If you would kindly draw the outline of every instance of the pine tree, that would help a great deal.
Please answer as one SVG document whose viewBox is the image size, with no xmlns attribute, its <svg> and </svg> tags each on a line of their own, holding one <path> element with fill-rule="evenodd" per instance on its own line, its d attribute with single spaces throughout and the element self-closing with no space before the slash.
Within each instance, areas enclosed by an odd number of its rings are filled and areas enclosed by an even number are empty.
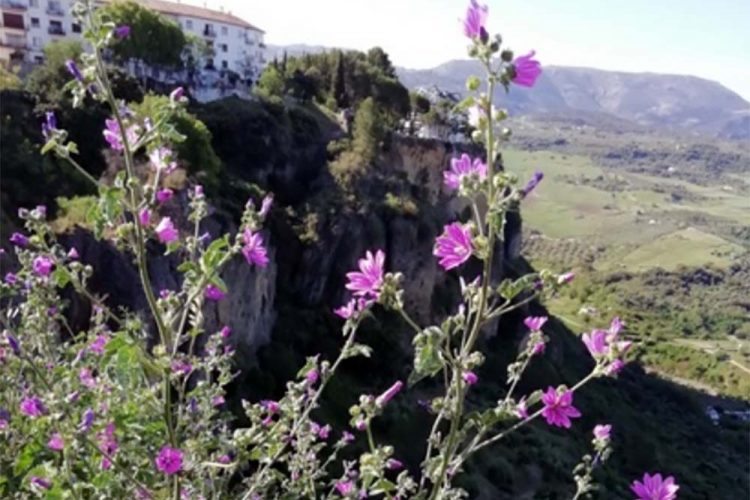
<svg viewBox="0 0 750 500">
<path fill-rule="evenodd" d="M 331 92 L 339 108 L 345 108 L 349 107 L 348 97 L 346 92 L 345 73 L 344 58 L 341 51 L 337 51 L 336 56 L 336 60 L 331 87 Z"/>
</svg>

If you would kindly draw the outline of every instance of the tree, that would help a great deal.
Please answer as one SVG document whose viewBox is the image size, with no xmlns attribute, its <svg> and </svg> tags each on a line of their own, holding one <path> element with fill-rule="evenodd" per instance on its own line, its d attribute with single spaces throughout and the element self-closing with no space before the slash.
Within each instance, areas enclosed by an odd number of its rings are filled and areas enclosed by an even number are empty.
<svg viewBox="0 0 750 500">
<path fill-rule="evenodd" d="M 177 132 L 185 137 L 183 141 L 173 145 L 178 158 L 188 173 L 196 176 L 209 188 L 216 187 L 222 170 L 222 163 L 212 146 L 212 134 L 203 122 L 184 108 L 180 108 L 171 118 L 171 123 Z M 169 101 L 169 97 L 160 95 L 148 94 L 141 103 L 130 103 L 137 116 L 154 116 L 157 109 L 164 108 Z"/>
<path fill-rule="evenodd" d="M 381 70 L 385 76 L 392 78 L 396 77 L 395 69 L 391 62 L 387 53 L 380 47 L 373 47 L 367 53 L 367 60 L 372 66 Z"/>
<path fill-rule="evenodd" d="M 277 68 L 273 66 L 268 66 L 260 76 L 256 88 L 256 93 L 262 97 L 279 99 L 283 97 L 285 84 L 283 76 Z"/>
<path fill-rule="evenodd" d="M 129 36 L 116 42 L 112 48 L 116 58 L 121 61 L 136 60 L 152 66 L 181 67 L 183 63 L 182 56 L 187 43 L 187 39 L 180 26 L 174 21 L 133 1 L 109 3 L 99 10 L 102 16 L 118 25 L 128 25 L 131 29 Z"/>
<path fill-rule="evenodd" d="M 10 69 L 10 70 L 0 66 L 0 90 L 20 90 L 22 87 L 22 82 L 18 76 L 18 68 L 16 67 Z"/>
<path fill-rule="evenodd" d="M 44 47 L 44 62 L 34 68 L 27 78 L 25 88 L 29 93 L 34 94 L 38 102 L 55 106 L 71 101 L 69 95 L 63 88 L 72 77 L 65 67 L 65 62 L 69 59 L 78 60 L 83 50 L 82 44 L 78 41 L 70 40 L 54 42 Z"/>
<path fill-rule="evenodd" d="M 353 127 L 353 150 L 363 159 L 364 163 L 369 164 L 375 160 L 381 143 L 385 136 L 385 130 L 382 119 L 382 115 L 374 99 L 370 97 L 364 100 L 359 106 L 355 115 Z"/>
<path fill-rule="evenodd" d="M 333 77 L 331 87 L 331 93 L 339 108 L 344 108 L 349 107 L 349 102 L 346 90 L 345 75 L 344 57 L 341 51 L 336 51 L 336 57 L 335 68 L 333 72 Z"/>
</svg>

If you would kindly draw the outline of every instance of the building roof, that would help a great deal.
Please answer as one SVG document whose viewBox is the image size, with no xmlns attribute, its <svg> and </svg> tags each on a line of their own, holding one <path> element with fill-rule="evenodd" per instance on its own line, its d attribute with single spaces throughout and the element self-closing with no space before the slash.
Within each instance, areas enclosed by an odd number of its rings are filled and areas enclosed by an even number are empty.
<svg viewBox="0 0 750 500">
<path fill-rule="evenodd" d="M 224 12 L 187 4 L 160 0 L 136 0 L 138 3 L 158 12 L 165 14 L 177 16 L 183 16 L 207 20 L 241 27 L 254 30 L 262 33 L 266 33 L 259 28 L 228 12 Z M 104 0 L 108 2 L 113 0 Z"/>
</svg>

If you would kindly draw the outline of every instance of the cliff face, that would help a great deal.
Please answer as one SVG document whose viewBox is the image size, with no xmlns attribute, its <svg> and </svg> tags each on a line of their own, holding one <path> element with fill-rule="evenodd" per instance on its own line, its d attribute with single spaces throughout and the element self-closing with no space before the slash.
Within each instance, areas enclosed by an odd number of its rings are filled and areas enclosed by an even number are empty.
<svg viewBox="0 0 750 500">
<path fill-rule="evenodd" d="M 329 311 L 348 299 L 344 286 L 346 273 L 357 267 L 357 262 L 367 250 L 382 249 L 387 253 L 387 270 L 404 273 L 406 307 L 420 323 L 428 324 L 439 320 L 456 301 L 445 297 L 455 297 L 457 279 L 439 269 L 432 253 L 434 242 L 444 224 L 457 219 L 460 212 L 467 210 L 466 205 L 444 191 L 442 172 L 447 168 L 454 153 L 449 145 L 436 141 L 393 138 L 385 149 L 377 170 L 377 176 L 398 180 L 398 190 L 409 195 L 418 208 L 418 213 L 398 213 L 383 207 L 380 199 L 354 210 L 341 206 L 328 206 L 317 213 L 317 242 L 303 244 L 279 209 L 272 217 L 265 235 L 268 245 L 270 264 L 264 269 L 248 266 L 241 257 L 230 263 L 222 275 L 229 289 L 228 297 L 217 304 L 206 304 L 206 326 L 210 330 L 226 325 L 232 328 L 242 364 L 250 366 L 258 348 L 268 342 L 273 332 L 280 300 L 289 301 L 300 307 Z M 95 275 L 90 284 L 96 292 L 107 297 L 111 304 L 145 312 L 145 302 L 131 258 L 119 252 L 105 242 L 96 242 L 88 232 L 79 229 L 63 237 L 64 244 L 78 248 L 82 261 L 95 267 Z M 158 293 L 162 289 L 179 290 L 180 282 L 176 258 L 160 256 L 161 248 L 152 242 L 150 271 L 153 289 Z M 215 212 L 205 222 L 203 229 L 215 237 L 226 231 L 233 232 L 237 230 L 227 213 Z M 84 326 L 88 314 L 86 305 L 75 301 L 72 314 L 75 325 Z M 187 201 L 179 197 L 169 213 L 176 220 L 184 219 Z M 520 238 L 520 225 L 511 223 L 505 238 L 512 242 Z M 478 266 L 469 265 L 465 272 L 466 278 L 472 279 L 481 272 Z M 503 259 L 498 257 L 495 272 L 499 278 L 503 273 Z M 288 164 L 286 168 L 305 170 L 307 165 Z M 377 197 L 380 187 L 371 188 Z M 502 256 L 504 248 L 497 248 Z"/>
</svg>

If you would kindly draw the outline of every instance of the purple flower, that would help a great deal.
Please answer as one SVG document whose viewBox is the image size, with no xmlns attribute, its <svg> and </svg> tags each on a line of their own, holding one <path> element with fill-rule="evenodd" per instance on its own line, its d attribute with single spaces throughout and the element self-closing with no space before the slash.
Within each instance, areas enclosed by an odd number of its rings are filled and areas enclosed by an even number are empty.
<svg viewBox="0 0 750 500">
<path fill-rule="evenodd" d="M 172 160 L 174 154 L 170 148 L 164 147 L 158 147 L 151 151 L 148 155 L 151 164 L 157 171 L 162 170 L 167 175 L 173 172 L 177 167 L 176 162 Z"/>
<path fill-rule="evenodd" d="M 202 185 L 201 184 L 197 184 L 194 188 L 194 196 L 197 198 L 202 198 L 204 195 L 204 189 Z"/>
<path fill-rule="evenodd" d="M 598 359 L 609 352 L 609 344 L 607 339 L 608 335 L 608 332 L 601 330 L 594 330 L 590 333 L 585 333 L 582 335 L 582 339 L 587 348 L 594 359 Z"/>
<path fill-rule="evenodd" d="M 61 435 L 57 433 L 53 433 L 48 442 L 47 445 L 48 448 L 54 451 L 59 451 L 63 450 L 64 446 L 64 441 Z"/>
<path fill-rule="evenodd" d="M 517 404 L 515 410 L 516 415 L 521 419 L 525 420 L 529 418 L 528 410 L 527 405 L 525 398 L 522 398 Z"/>
<path fill-rule="evenodd" d="M 222 290 L 213 284 L 209 284 L 205 289 L 204 294 L 207 299 L 214 301 L 219 301 L 223 299 L 226 295 Z"/>
<path fill-rule="evenodd" d="M 342 434 L 342 439 L 345 443 L 349 443 L 353 441 L 355 439 L 354 435 L 347 431 L 343 431 Z"/>
<path fill-rule="evenodd" d="M 608 375 L 612 376 L 616 375 L 624 368 L 625 364 L 622 360 L 616 359 L 611 363 L 609 365 L 606 371 Z"/>
<path fill-rule="evenodd" d="M 443 234 L 437 238 L 433 254 L 440 258 L 439 263 L 445 270 L 449 270 L 459 266 L 465 262 L 472 256 L 473 249 L 470 226 L 455 222 L 446 226 L 445 225 Z"/>
<path fill-rule="evenodd" d="M 351 481 L 340 481 L 335 484 L 336 490 L 343 496 L 345 497 L 351 494 L 354 490 L 354 483 Z"/>
<path fill-rule="evenodd" d="M 323 440 L 327 440 L 330 435 L 331 430 L 331 426 L 329 425 L 324 425 L 326 426 L 319 427 L 316 433 L 319 439 Z"/>
<path fill-rule="evenodd" d="M 451 169 L 443 172 L 444 184 L 448 187 L 454 190 L 459 188 L 463 178 L 475 175 L 481 180 L 487 179 L 487 167 L 486 163 L 482 162 L 480 158 L 476 158 L 472 161 L 470 155 L 463 153 L 460 158 L 451 158 Z"/>
<path fill-rule="evenodd" d="M 225 399 L 223 395 L 218 395 L 213 397 L 211 401 L 213 406 L 216 407 L 223 405 L 225 403 Z"/>
<path fill-rule="evenodd" d="M 84 78 L 82 74 L 76 64 L 74 60 L 69 59 L 65 62 L 65 66 L 68 72 L 78 81 L 83 82 Z"/>
<path fill-rule="evenodd" d="M 220 336 L 221 334 L 222 338 L 226 338 L 230 337 L 232 331 L 230 327 L 228 326 L 223 326 L 220 331 Z"/>
<path fill-rule="evenodd" d="M 532 348 L 532 355 L 540 355 L 544 353 L 546 349 L 546 344 L 544 341 L 542 341 L 536 342 Z"/>
<path fill-rule="evenodd" d="M 16 275 L 12 272 L 8 272 L 5 276 L 4 279 L 5 283 L 9 285 L 13 285 L 17 283 L 18 279 Z"/>
<path fill-rule="evenodd" d="M 174 191 L 168 188 L 165 188 L 160 190 L 156 192 L 156 198 L 159 203 L 164 203 L 172 199 L 174 195 Z"/>
<path fill-rule="evenodd" d="M 373 299 L 367 299 L 360 297 L 351 299 L 348 303 L 338 308 L 333 311 L 336 315 L 344 319 L 356 318 L 358 315 L 373 303 Z"/>
<path fill-rule="evenodd" d="M 20 346 L 18 341 L 10 332 L 6 331 L 5 334 L 8 344 L 13 352 L 18 356 L 20 356 L 21 350 L 20 351 Z"/>
<path fill-rule="evenodd" d="M 270 414 L 274 414 L 278 412 L 280 410 L 280 406 L 278 402 L 270 400 L 263 400 L 265 401 L 261 401 L 261 406 L 267 410 Z"/>
<path fill-rule="evenodd" d="M 37 256 L 33 261 L 32 266 L 34 271 L 38 276 L 47 277 L 51 272 L 54 266 L 54 261 L 50 258 L 46 256 Z"/>
<path fill-rule="evenodd" d="M 42 133 L 45 139 L 49 140 L 53 132 L 57 130 L 57 125 L 55 113 L 51 111 L 47 111 L 45 116 L 46 118 L 45 122 L 42 125 Z"/>
<path fill-rule="evenodd" d="M 26 397 L 21 401 L 20 406 L 20 412 L 29 417 L 39 417 L 46 413 L 47 410 L 41 400 L 35 396 L 30 397 Z"/>
<path fill-rule="evenodd" d="M 112 465 L 111 458 L 115 455 L 119 448 L 119 446 L 115 437 L 115 424 L 111 422 L 106 425 L 105 429 L 97 434 L 98 448 L 104 456 L 102 457 L 101 464 L 102 470 L 109 470 Z"/>
<path fill-rule="evenodd" d="M 355 423 L 355 428 L 359 431 L 364 431 L 367 427 L 367 422 L 363 419 L 358 419 Z"/>
<path fill-rule="evenodd" d="M 108 338 L 103 335 L 98 335 L 94 340 L 88 347 L 88 350 L 95 353 L 95 354 L 102 355 L 105 347 L 108 342 Z"/>
<path fill-rule="evenodd" d="M 124 147 L 121 130 L 116 119 L 106 119 L 103 134 L 105 139 L 112 149 L 116 151 L 123 151 Z M 126 129 L 126 136 L 128 144 L 130 148 L 137 142 L 140 130 L 140 128 L 136 125 L 132 125 Z"/>
<path fill-rule="evenodd" d="M 51 482 L 44 478 L 43 478 L 36 476 L 32 476 L 30 479 L 30 483 L 33 485 L 46 490 L 50 488 L 52 484 Z"/>
<path fill-rule="evenodd" d="M 540 183 L 544 176 L 543 172 L 539 171 L 536 171 L 523 189 L 519 190 L 522 197 L 528 196 L 537 186 Z"/>
<path fill-rule="evenodd" d="M 269 261 L 266 248 L 263 245 L 263 236 L 259 233 L 254 233 L 248 228 L 246 228 L 243 235 L 244 245 L 242 249 L 242 252 L 248 264 L 252 265 L 254 264 L 260 267 L 266 267 Z"/>
<path fill-rule="evenodd" d="M 139 211 L 138 216 L 139 221 L 141 225 L 142 226 L 146 227 L 150 225 L 152 216 L 151 212 L 148 208 L 144 208 Z"/>
<path fill-rule="evenodd" d="M 612 426 L 610 425 L 595 425 L 593 432 L 595 439 L 602 440 L 609 440 L 611 432 Z"/>
<path fill-rule="evenodd" d="M 533 58 L 535 55 L 535 51 L 531 51 L 530 53 L 524 56 L 517 57 L 514 61 L 513 66 L 514 64 L 515 75 L 512 81 L 519 86 L 532 87 L 542 72 L 540 63 Z"/>
<path fill-rule="evenodd" d="M 167 244 L 175 241 L 179 238 L 179 234 L 173 223 L 169 217 L 163 217 L 159 223 L 156 227 L 155 230 L 157 237 L 162 243 Z"/>
<path fill-rule="evenodd" d="M 315 384 L 318 381 L 319 377 L 319 373 L 317 369 L 313 368 L 306 373 L 305 378 L 307 382 L 311 385 Z"/>
<path fill-rule="evenodd" d="M 82 384 L 87 388 L 92 389 L 96 387 L 96 381 L 89 368 L 82 368 L 79 372 L 79 379 Z"/>
<path fill-rule="evenodd" d="M 478 381 L 478 377 L 475 373 L 471 371 L 467 371 L 462 374 L 462 378 L 465 383 L 470 386 L 476 384 Z"/>
<path fill-rule="evenodd" d="M 176 88 L 169 94 L 170 101 L 175 102 L 181 101 L 184 95 L 184 90 L 181 86 Z"/>
<path fill-rule="evenodd" d="M 19 247 L 24 248 L 28 246 L 29 240 L 26 236 L 18 232 L 14 232 L 9 239 L 12 244 Z"/>
<path fill-rule="evenodd" d="M 376 299 L 379 297 L 380 289 L 383 283 L 383 278 L 385 258 L 385 253 L 381 250 L 377 250 L 374 255 L 369 251 L 366 252 L 366 257 L 357 261 L 361 272 L 349 272 L 346 276 L 349 281 L 346 285 L 346 288 L 354 292 L 354 295 L 361 296 L 369 296 Z"/>
<path fill-rule="evenodd" d="M 674 482 L 674 478 L 670 475 L 663 480 L 661 474 L 657 473 L 652 476 L 645 472 L 642 481 L 635 480 L 631 485 L 631 490 L 637 496 L 637 500 L 674 500 L 678 497 L 676 494 L 680 487 Z"/>
<path fill-rule="evenodd" d="M 377 397 L 375 402 L 377 406 L 382 407 L 386 405 L 390 400 L 402 390 L 403 386 L 403 381 L 396 381 L 394 384 L 379 396 Z"/>
<path fill-rule="evenodd" d="M 114 31 L 114 35 L 118 38 L 121 39 L 125 38 L 129 36 L 131 31 L 131 27 L 127 25 L 119 25 L 121 26 L 116 27 Z"/>
<path fill-rule="evenodd" d="M 155 460 L 157 470 L 167 475 L 172 475 L 178 472 L 182 469 L 183 455 L 182 451 L 165 445 L 160 451 Z"/>
<path fill-rule="evenodd" d="M 176 374 L 187 375 L 192 371 L 192 365 L 185 361 L 180 360 L 176 360 L 172 362 L 171 367 L 172 372 Z"/>
<path fill-rule="evenodd" d="M 400 461 L 396 459 L 389 459 L 386 463 L 386 467 L 390 470 L 398 470 L 402 468 L 403 468 L 403 463 Z"/>
<path fill-rule="evenodd" d="M 532 331 L 541 331 L 544 325 L 548 321 L 548 317 L 544 316 L 537 317 L 529 316 L 524 319 L 524 324 Z"/>
<path fill-rule="evenodd" d="M 218 463 L 225 464 L 227 464 L 231 462 L 231 457 L 228 455 L 225 454 L 220 456 L 217 459 Z"/>
<path fill-rule="evenodd" d="M 542 415 L 546 420 L 548 424 L 559 427 L 570 428 L 571 424 L 570 418 L 577 418 L 581 416 L 580 411 L 572 405 L 573 398 L 573 394 L 569 389 L 560 394 L 554 387 L 549 387 L 547 391 L 542 396 L 541 401 L 545 406 L 542 411 Z"/>
<path fill-rule="evenodd" d="M 67 254 L 67 257 L 71 260 L 78 260 L 80 257 L 79 253 L 75 247 L 71 247 Z"/>
<path fill-rule="evenodd" d="M 575 273 L 573 272 L 568 272 L 558 276 L 557 283 L 558 285 L 567 284 L 571 282 L 575 277 Z"/>
<path fill-rule="evenodd" d="M 476 0 L 471 0 L 469 7 L 467 9 L 463 24 L 464 32 L 465 36 L 472 39 L 477 38 L 481 38 L 483 39 L 487 37 L 485 26 L 488 15 L 488 7 L 485 5 L 479 5 Z"/>
<path fill-rule="evenodd" d="M 82 415 L 81 422 L 78 429 L 82 432 L 86 432 L 90 429 L 93 424 L 95 416 L 94 412 L 91 408 L 87 408 Z"/>
<path fill-rule="evenodd" d="M 269 212 L 272 206 L 274 198 L 272 193 L 263 198 L 260 211 L 258 213 L 259 217 L 264 218 Z"/>
</svg>

